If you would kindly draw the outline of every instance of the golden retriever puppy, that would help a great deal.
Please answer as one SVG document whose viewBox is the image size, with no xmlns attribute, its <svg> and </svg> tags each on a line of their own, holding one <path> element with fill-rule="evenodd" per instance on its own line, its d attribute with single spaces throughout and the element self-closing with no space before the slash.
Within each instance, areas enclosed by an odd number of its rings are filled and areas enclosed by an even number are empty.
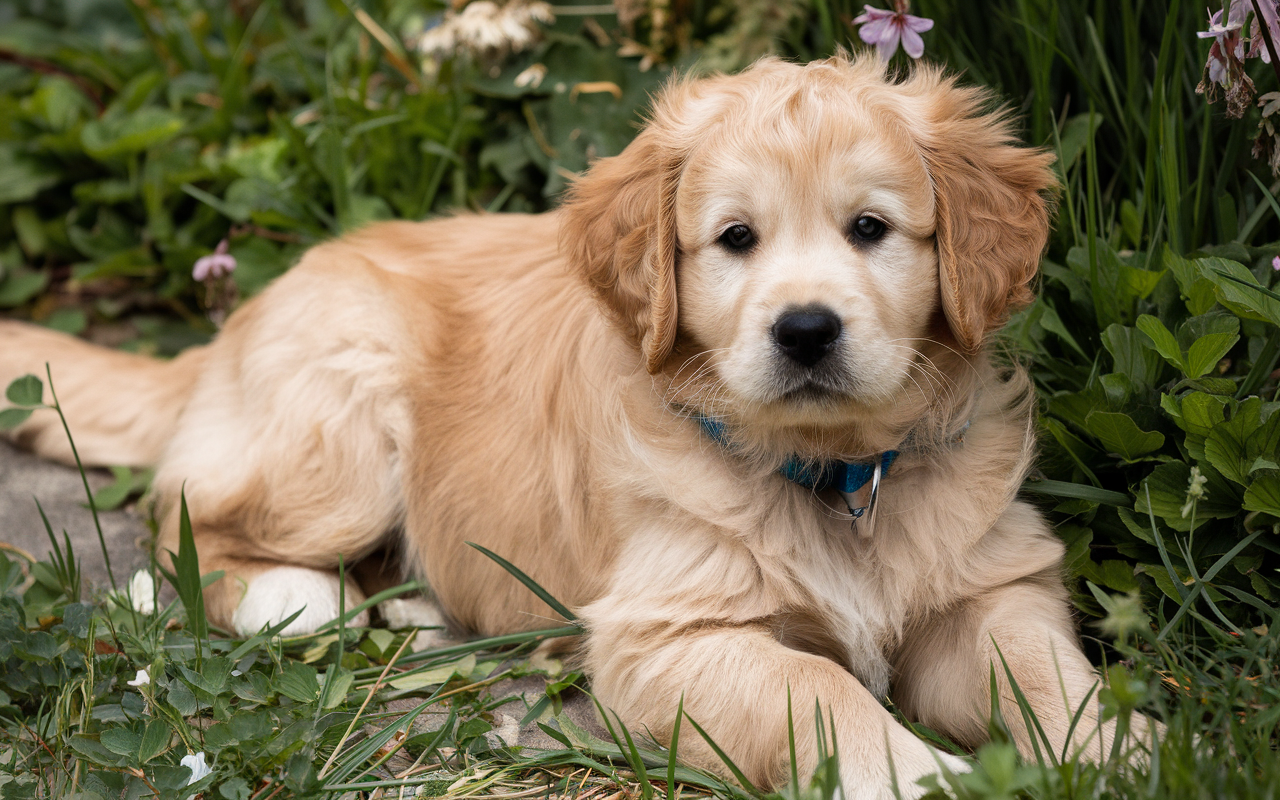
<svg viewBox="0 0 1280 800">
<path fill-rule="evenodd" d="M 51 365 L 80 452 L 93 464 L 156 464 L 162 548 L 176 550 L 177 500 L 184 485 L 203 569 L 227 574 L 206 592 L 211 619 L 246 636 L 305 607 L 289 632 L 309 631 L 338 613 L 338 556 L 350 563 L 381 546 L 399 550 L 407 573 L 425 578 L 459 629 L 489 635 L 549 625 L 551 610 L 465 542 L 475 541 L 508 558 L 580 614 L 587 633 L 581 650 L 596 692 L 629 726 L 669 737 L 679 701 L 758 786 L 777 786 L 789 772 L 788 699 L 794 708 L 800 773 L 817 763 L 810 719 L 816 701 L 833 724 L 847 797 L 892 797 L 891 762 L 904 796 L 918 796 L 917 778 L 964 764 L 917 739 L 880 704 L 889 693 L 908 715 L 969 745 L 985 738 L 993 660 L 1005 709 L 1015 708 L 997 646 L 1056 749 L 1109 747 L 1110 731 L 1091 707 L 1067 743 L 1072 715 L 1099 678 L 1078 648 L 1061 576 L 1063 548 L 1033 508 L 1015 498 L 1033 454 L 1032 398 L 1025 375 L 993 369 L 983 345 L 1014 305 L 1026 302 L 1049 227 L 1050 155 L 1017 145 L 1004 117 L 982 111 L 988 96 L 923 67 L 895 83 L 876 60 L 839 57 L 803 66 L 767 59 L 740 75 L 670 83 L 643 131 L 621 155 L 600 160 L 574 186 L 561 210 L 542 215 L 465 215 L 424 223 L 381 223 L 313 249 L 287 274 L 236 312 L 213 344 L 166 363 L 106 351 L 35 327 L 0 322 L 0 380 Z M 16 430 L 15 439 L 54 459 L 69 456 L 55 417 L 46 411 Z M 697 737 L 682 737 L 681 756 L 714 769 L 720 762 Z M 1030 735 L 1013 712 L 1009 719 L 1021 750 L 1032 753 Z"/>
</svg>

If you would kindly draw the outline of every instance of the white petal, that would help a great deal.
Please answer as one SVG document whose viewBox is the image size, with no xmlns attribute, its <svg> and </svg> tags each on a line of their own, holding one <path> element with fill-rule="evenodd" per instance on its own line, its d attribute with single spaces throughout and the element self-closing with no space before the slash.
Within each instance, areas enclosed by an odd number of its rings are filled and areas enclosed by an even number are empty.
<svg viewBox="0 0 1280 800">
<path fill-rule="evenodd" d="M 131 686 L 139 687 L 150 684 L 150 678 L 148 672 L 145 670 L 138 670 L 135 679 L 131 681 L 127 681 L 127 684 Z"/>
<path fill-rule="evenodd" d="M 128 586 L 128 594 L 132 608 L 140 613 L 147 614 L 155 613 L 155 594 L 156 584 L 151 574 L 145 570 L 139 570 L 132 577 Z"/>
<path fill-rule="evenodd" d="M 212 771 L 206 762 L 206 757 L 203 751 L 195 754 L 185 756 L 180 759 L 180 764 L 190 769 L 191 775 L 187 784 L 190 785 L 200 780 L 209 775 Z"/>
</svg>

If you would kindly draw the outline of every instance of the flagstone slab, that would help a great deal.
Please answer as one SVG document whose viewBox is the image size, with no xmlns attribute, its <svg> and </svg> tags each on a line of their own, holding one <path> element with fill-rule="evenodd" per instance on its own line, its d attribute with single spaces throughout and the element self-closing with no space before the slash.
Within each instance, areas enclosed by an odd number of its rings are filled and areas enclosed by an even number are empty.
<svg viewBox="0 0 1280 800">
<path fill-rule="evenodd" d="M 44 558 L 52 548 L 37 504 L 38 500 L 61 544 L 64 530 L 82 567 L 83 580 L 95 590 L 109 588 L 107 568 L 79 472 L 75 469 L 43 460 L 0 440 L 0 541 L 38 559 Z M 147 565 L 149 560 L 145 547 L 151 538 L 146 525 L 136 508 L 129 505 L 121 510 L 99 512 L 103 537 L 117 583 L 125 583 L 134 571 Z M 109 473 L 99 470 L 90 470 L 87 477 L 91 488 L 96 492 L 113 481 Z"/>
</svg>

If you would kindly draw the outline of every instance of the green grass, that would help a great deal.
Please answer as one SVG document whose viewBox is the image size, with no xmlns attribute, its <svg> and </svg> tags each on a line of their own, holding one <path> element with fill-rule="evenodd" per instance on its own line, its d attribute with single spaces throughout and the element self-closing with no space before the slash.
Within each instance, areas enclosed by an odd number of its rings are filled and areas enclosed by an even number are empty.
<svg viewBox="0 0 1280 800">
<path fill-rule="evenodd" d="M 1201 4 L 1150 0 L 915 0 L 912 12 L 935 19 L 925 54 L 998 91 L 1023 120 L 1026 141 L 1056 151 L 1063 188 L 1038 302 L 1011 321 L 1004 338 L 1011 356 L 1028 365 L 1039 393 L 1041 458 L 1025 493 L 1045 509 L 1068 548 L 1068 579 L 1090 655 L 1108 671 L 1097 697 L 1117 716 L 1140 708 L 1166 721 L 1167 731 L 1146 766 L 1129 769 L 1119 757 L 1100 764 L 1019 762 L 995 718 L 992 741 L 951 789 L 959 797 L 1275 797 L 1280 783 L 1277 603 L 1280 599 L 1280 431 L 1275 374 L 1280 362 L 1280 296 L 1271 259 L 1280 253 L 1280 182 L 1249 154 L 1259 112 L 1232 121 L 1196 93 L 1207 49 Z M 689 3 L 622 25 L 612 13 L 562 13 L 538 46 L 500 61 L 452 59 L 429 71 L 398 42 L 426 24 L 442 5 L 418 0 L 215 3 L 210 0 L 16 2 L 0 7 L 0 313 L 162 355 L 212 336 L 219 314 L 284 271 L 307 245 L 378 218 L 421 218 L 450 209 L 544 210 L 591 157 L 616 153 L 632 138 L 646 95 L 675 69 L 739 68 L 765 52 L 810 59 L 850 44 L 861 1 Z M 50 556 L 34 562 L 0 555 L 0 797 L 145 796 L 252 798 L 355 795 L 357 783 L 397 781 L 430 794 L 590 794 L 597 797 L 740 796 L 743 790 L 677 763 L 640 733 L 615 726 L 611 742 L 594 739 L 556 711 L 584 682 L 571 670 L 553 675 L 528 658 L 535 633 L 420 654 L 402 648 L 412 632 L 333 627 L 309 638 L 236 640 L 204 627 L 194 552 L 163 562 L 182 601 L 145 615 L 80 588 L 80 554 L 50 529 Z M 523 673 L 544 675 L 548 694 L 535 710 L 563 749 L 545 755 L 511 751 L 487 736 L 496 703 L 488 682 Z M 233 292 L 193 282 L 191 264 L 226 237 L 239 263 Z M 116 483 L 94 497 L 105 508 L 145 489 L 148 474 L 116 469 Z M 0 425 L 11 426 L 41 399 L 30 383 L 11 387 Z M 190 789 L 179 760 L 188 750 L 208 753 L 216 772 Z M 390 698 L 422 704 L 426 729 L 398 738 L 405 714 L 386 711 Z M 814 775 L 809 796 L 829 796 L 836 784 L 831 758 Z M 1251 71 L 1260 92 L 1277 89 L 1275 73 L 1255 59 Z M 793 708 L 795 736 L 813 735 L 823 722 Z M 547 68 L 542 83 L 517 87 L 514 78 L 536 62 Z M 613 83 L 616 92 L 560 92 L 585 81 Z M 153 674 L 149 694 L 126 685 L 141 668 Z M 401 749 L 379 766 L 380 737 Z M 679 736 L 700 736 L 696 720 L 683 719 Z"/>
</svg>

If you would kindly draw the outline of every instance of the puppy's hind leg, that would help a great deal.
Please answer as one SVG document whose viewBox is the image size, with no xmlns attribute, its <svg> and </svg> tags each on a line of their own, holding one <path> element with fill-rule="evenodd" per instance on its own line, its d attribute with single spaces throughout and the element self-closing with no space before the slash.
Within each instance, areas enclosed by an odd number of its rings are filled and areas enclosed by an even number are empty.
<svg viewBox="0 0 1280 800">
<path fill-rule="evenodd" d="M 206 589 L 206 607 L 213 623 L 247 636 L 303 610 L 286 632 L 308 633 L 338 614 L 339 560 L 351 567 L 403 527 L 400 454 L 408 443 L 409 416 L 402 384 L 403 358 L 397 347 L 404 337 L 386 313 L 384 295 L 353 265 L 338 278 L 308 274 L 305 262 L 233 317 L 214 347 L 155 479 L 161 521 L 160 550 L 177 550 L 180 496 L 185 495 L 202 572 L 224 571 L 224 578 Z M 347 607 L 365 599 L 354 581 L 347 580 Z M 324 326 L 306 324 L 313 316 L 327 320 Z"/>
</svg>

